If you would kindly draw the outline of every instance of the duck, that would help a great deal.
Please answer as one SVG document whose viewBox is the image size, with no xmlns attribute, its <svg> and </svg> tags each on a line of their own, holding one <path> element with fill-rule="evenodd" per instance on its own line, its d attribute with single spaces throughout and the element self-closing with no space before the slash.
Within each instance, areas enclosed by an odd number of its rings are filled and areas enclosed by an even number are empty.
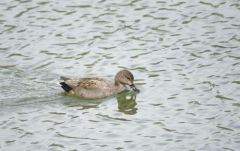
<svg viewBox="0 0 240 151">
<path fill-rule="evenodd" d="M 115 95 L 124 91 L 133 91 L 137 93 L 141 92 L 139 91 L 141 90 L 137 89 L 134 83 L 134 77 L 132 73 L 128 70 L 124 69 L 125 70 L 121 70 L 115 75 L 114 82 L 112 82 L 109 80 L 97 77 L 91 77 L 76 79 L 72 79 L 65 77 L 61 76 L 60 79 L 61 79 L 60 84 L 62 88 L 65 92 L 69 94 L 78 96 L 85 99 L 95 99 L 104 98 L 110 96 Z"/>
</svg>

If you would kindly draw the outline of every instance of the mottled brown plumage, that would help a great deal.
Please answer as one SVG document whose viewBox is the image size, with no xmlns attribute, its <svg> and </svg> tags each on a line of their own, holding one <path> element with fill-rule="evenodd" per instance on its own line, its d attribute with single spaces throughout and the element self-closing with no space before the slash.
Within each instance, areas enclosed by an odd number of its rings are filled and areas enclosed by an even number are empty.
<svg viewBox="0 0 240 151">
<path fill-rule="evenodd" d="M 138 92 L 139 91 L 135 86 L 133 83 L 134 79 L 133 75 L 130 71 L 126 70 L 121 70 L 116 74 L 115 79 L 115 83 L 113 83 L 107 80 L 100 78 L 95 77 L 91 78 L 83 78 L 76 80 L 71 79 L 63 77 L 60 78 L 64 81 L 59 84 L 61 84 L 63 89 L 68 92 L 75 95 L 79 96 L 83 98 L 93 99 L 98 98 L 103 98 L 109 96 L 114 95 L 121 92 L 125 90 L 129 87 Z"/>
</svg>

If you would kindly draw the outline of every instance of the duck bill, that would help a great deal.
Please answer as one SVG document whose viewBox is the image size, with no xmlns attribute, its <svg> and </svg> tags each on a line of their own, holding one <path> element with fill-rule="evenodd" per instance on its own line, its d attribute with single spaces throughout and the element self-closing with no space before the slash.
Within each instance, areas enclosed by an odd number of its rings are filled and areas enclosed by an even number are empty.
<svg viewBox="0 0 240 151">
<path fill-rule="evenodd" d="M 139 88 L 138 90 L 134 84 L 132 84 L 131 86 L 130 84 L 130 88 L 135 92 L 139 93 L 140 92 Z"/>
</svg>

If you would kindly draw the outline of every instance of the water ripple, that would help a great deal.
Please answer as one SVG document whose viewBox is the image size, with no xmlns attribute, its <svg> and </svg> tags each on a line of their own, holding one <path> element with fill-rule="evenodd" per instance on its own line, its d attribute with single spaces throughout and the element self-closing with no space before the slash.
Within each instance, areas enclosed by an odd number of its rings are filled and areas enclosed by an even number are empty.
<svg viewBox="0 0 240 151">
<path fill-rule="evenodd" d="M 240 137 L 238 120 L 240 91 L 239 66 L 240 55 L 239 51 L 240 39 L 239 35 L 240 21 L 238 1 L 208 1 L 204 0 L 196 1 L 165 1 L 127 0 L 113 1 L 100 0 L 90 1 L 84 0 L 80 1 L 74 0 L 65 1 L 51 0 L 38 1 L 26 0 L 2 0 L 0 4 L 0 105 L 0 149 L 5 150 L 63 150 L 155 150 L 159 148 L 163 150 L 238 150 Z M 100 100 L 83 100 L 77 97 L 64 95 L 58 84 L 60 75 L 72 77 L 99 76 L 108 78 L 113 81 L 116 73 L 121 69 L 128 69 L 132 71 L 135 77 L 135 84 L 142 91 L 138 94 L 126 93 Z"/>
</svg>

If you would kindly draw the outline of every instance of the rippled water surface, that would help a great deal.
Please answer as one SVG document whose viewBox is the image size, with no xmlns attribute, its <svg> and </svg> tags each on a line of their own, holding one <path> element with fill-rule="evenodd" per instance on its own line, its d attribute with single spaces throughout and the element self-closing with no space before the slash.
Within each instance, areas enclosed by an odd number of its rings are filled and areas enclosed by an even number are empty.
<svg viewBox="0 0 240 151">
<path fill-rule="evenodd" d="M 13 150 L 129 150 L 212 150 L 224 150 L 237 151 L 240 147 L 240 7 L 240 0 L 195 0 L 191 1 L 173 0 L 169 1 L 159 0 L 120 0 L 116 1 L 104 0 L 70 0 L 66 1 L 54 0 L 1 0 L 0 5 L 0 150 L 6 151 Z M 64 95 L 58 84 L 59 75 L 75 77 L 95 76 L 99 75 L 112 79 L 117 71 L 127 67 L 135 76 L 137 86 L 142 92 L 136 95 L 128 92 L 104 99 L 98 100 L 82 100 L 76 97 Z"/>
</svg>

